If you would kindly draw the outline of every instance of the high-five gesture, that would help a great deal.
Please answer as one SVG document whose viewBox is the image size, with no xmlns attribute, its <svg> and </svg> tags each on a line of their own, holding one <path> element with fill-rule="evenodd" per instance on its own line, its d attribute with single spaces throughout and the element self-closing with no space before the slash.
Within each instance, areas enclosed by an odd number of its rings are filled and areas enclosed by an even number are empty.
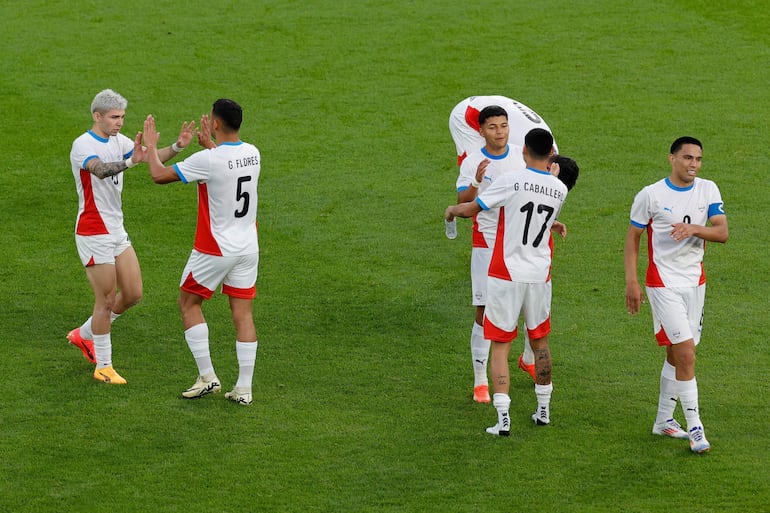
<svg viewBox="0 0 770 513">
<path fill-rule="evenodd" d="M 201 118 L 200 123 L 200 129 L 197 134 L 198 140 L 199 145 L 205 148 L 211 149 L 216 147 L 216 143 L 212 141 L 211 134 L 211 126 L 208 114 L 207 116 L 205 113 Z"/>
</svg>

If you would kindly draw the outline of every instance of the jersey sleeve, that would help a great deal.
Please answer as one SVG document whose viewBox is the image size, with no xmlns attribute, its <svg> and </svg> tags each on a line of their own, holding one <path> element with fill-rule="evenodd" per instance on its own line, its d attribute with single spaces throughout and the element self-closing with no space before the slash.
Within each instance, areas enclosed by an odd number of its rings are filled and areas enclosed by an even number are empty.
<svg viewBox="0 0 770 513">
<path fill-rule="evenodd" d="M 118 137 L 118 141 L 119 141 L 123 158 L 126 159 L 133 155 L 134 143 L 131 139 L 119 132 Z"/>
<path fill-rule="evenodd" d="M 479 194 L 476 200 L 480 207 L 484 210 L 490 210 L 502 206 L 505 202 L 508 195 L 508 187 L 512 173 L 502 174 L 498 179 L 495 179 L 489 187 Z"/>
<path fill-rule="evenodd" d="M 97 156 L 88 145 L 82 142 L 82 138 L 77 138 L 72 145 L 70 156 L 71 162 L 74 168 L 85 169 L 87 161 Z"/>
<path fill-rule="evenodd" d="M 460 167 L 459 174 L 456 183 L 457 192 L 460 192 L 469 188 L 475 177 L 476 171 L 478 164 L 477 160 L 473 158 L 465 158 Z"/>
<path fill-rule="evenodd" d="M 708 219 L 717 215 L 726 215 L 724 208 L 723 202 L 720 191 L 717 185 L 713 182 L 709 182 L 711 187 L 711 189 L 708 198 Z"/>
<path fill-rule="evenodd" d="M 649 206 L 649 188 L 646 187 L 636 195 L 631 208 L 630 217 L 630 224 L 638 228 L 645 228 L 648 224 L 651 217 Z"/>
<path fill-rule="evenodd" d="M 184 183 L 192 181 L 200 181 L 205 182 L 209 178 L 211 170 L 210 160 L 211 160 L 211 150 L 203 150 L 195 153 L 181 162 L 175 163 L 174 168 L 177 174 Z"/>
</svg>

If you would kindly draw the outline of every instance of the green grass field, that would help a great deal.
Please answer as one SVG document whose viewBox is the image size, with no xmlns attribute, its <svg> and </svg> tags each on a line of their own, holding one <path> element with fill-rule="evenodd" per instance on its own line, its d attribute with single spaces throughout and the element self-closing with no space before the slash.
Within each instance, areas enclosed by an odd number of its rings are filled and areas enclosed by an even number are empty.
<svg viewBox="0 0 770 513">
<path fill-rule="evenodd" d="M 5 122 L 0 125 L 0 305 L 0 511 L 264 512 L 770 512 L 768 381 L 768 180 L 770 17 L 763 1 L 666 0 L 652 4 L 627 0 L 545 1 L 530 5 L 482 1 L 155 2 L 137 0 L 120 8 L 99 1 L 35 1 L 0 4 L 0 101 Z M 90 127 L 89 104 L 95 93 L 109 86 L 130 100 L 124 134 L 134 135 L 149 112 L 156 116 L 162 140 L 170 144 L 183 120 L 198 119 L 218 97 L 232 97 L 246 110 L 242 138 L 259 146 L 264 160 L 259 202 L 261 256 L 255 317 L 260 339 L 252 408 L 237 407 L 219 395 L 188 402 L 178 395 L 195 380 L 196 369 L 183 337 L 176 301 L 180 273 L 192 245 L 196 199 L 194 186 L 153 184 L 144 165 L 130 170 L 123 196 L 126 224 L 143 268 L 145 300 L 113 325 L 114 362 L 129 385 L 110 388 L 91 379 L 91 367 L 64 337 L 88 316 L 93 299 L 72 238 L 77 202 L 68 156 L 73 139 Z M 474 94 L 505 94 L 532 106 L 550 122 L 562 151 L 581 163 L 581 176 L 561 215 L 570 235 L 556 244 L 552 345 L 554 357 L 553 426 L 537 429 L 528 418 L 535 405 L 530 379 L 517 371 L 512 384 L 513 436 L 499 440 L 483 432 L 496 419 L 493 407 L 471 403 L 469 223 L 461 222 L 457 241 L 444 238 L 442 212 L 455 197 L 456 163 L 446 119 L 457 101 Z M 648 306 L 637 318 L 625 313 L 622 252 L 631 201 L 639 188 L 668 174 L 667 150 L 674 137 L 697 136 L 705 143 L 702 175 L 719 183 L 730 223 L 730 242 L 708 245 L 706 321 L 697 367 L 702 415 L 713 450 L 703 457 L 691 454 L 685 442 L 651 436 L 663 353 L 654 343 Z M 227 300 L 219 295 L 205 305 L 215 365 L 226 389 L 238 376 Z"/>
</svg>

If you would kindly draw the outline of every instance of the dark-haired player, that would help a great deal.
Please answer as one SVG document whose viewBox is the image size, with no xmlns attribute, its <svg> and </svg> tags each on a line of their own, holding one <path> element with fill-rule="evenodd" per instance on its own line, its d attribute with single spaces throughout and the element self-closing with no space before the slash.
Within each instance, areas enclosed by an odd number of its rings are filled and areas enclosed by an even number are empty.
<svg viewBox="0 0 770 513">
<path fill-rule="evenodd" d="M 494 390 L 493 402 L 498 414 L 498 424 L 487 429 L 488 433 L 500 436 L 510 435 L 509 397 L 510 377 L 508 357 L 512 340 L 516 338 L 519 316 L 523 317 L 535 358 L 537 408 L 532 418 L 537 425 L 550 424 L 550 401 L 553 388 L 551 380 L 551 358 L 548 342 L 550 327 L 551 292 L 550 271 L 553 245 L 551 229 L 567 196 L 567 185 L 547 171 L 549 167 L 560 167 L 551 162 L 553 151 L 553 137 L 546 129 L 534 129 L 527 133 L 522 154 L 527 167 L 503 174 L 473 201 L 450 206 L 445 210 L 445 218 L 470 217 L 484 210 L 498 209 L 499 215 L 497 235 L 488 271 L 488 293 L 484 322 L 484 336 L 492 341 L 491 368 Z M 577 167 L 558 171 L 565 181 L 575 184 Z"/>
<path fill-rule="evenodd" d="M 644 297 L 637 275 L 637 269 L 641 235 L 646 229 L 648 233 L 648 262 L 645 285 L 652 312 L 655 337 L 659 345 L 666 347 L 666 357 L 661 372 L 658 410 L 652 434 L 689 439 L 692 452 L 701 453 L 711 450 L 699 414 L 698 388 L 695 376 L 695 349 L 700 340 L 705 298 L 705 277 L 703 259 L 706 241 L 725 243 L 728 238 L 728 226 L 720 191 L 714 182 L 698 177 L 702 162 L 702 143 L 693 137 L 680 137 L 671 144 L 669 159 L 671 171 L 669 176 L 642 189 L 636 196 L 632 204 L 624 254 L 626 285 L 626 306 L 630 314 L 637 314 Z M 683 430 L 673 416 L 679 399 L 687 423 L 687 431 Z"/>
<path fill-rule="evenodd" d="M 450 131 L 458 149 L 459 174 L 456 184 L 458 204 L 472 200 L 503 172 L 524 166 L 521 149 L 526 133 L 536 126 L 548 127 L 534 111 L 516 101 L 500 96 L 485 96 L 466 99 L 455 107 L 450 118 Z M 471 330 L 470 343 L 474 381 L 473 399 L 477 402 L 490 402 L 487 374 L 487 366 L 490 342 L 483 334 L 483 321 L 486 292 L 487 271 L 495 238 L 497 217 L 495 211 L 487 212 L 483 211 L 473 218 L 471 264 L 472 302 L 475 308 L 475 319 Z M 518 359 L 518 367 L 535 379 L 534 368 L 534 355 L 525 334 L 523 352 Z M 512 117 L 504 107 L 489 102 L 499 101 L 514 110 Z M 558 222 L 556 230 L 564 236 L 566 228 Z M 486 104 L 480 112 L 475 109 Z"/>
<path fill-rule="evenodd" d="M 236 351 L 239 368 L 238 382 L 224 397 L 244 406 L 252 403 L 252 383 L 258 342 L 252 312 L 256 289 L 259 254 L 257 231 L 257 187 L 261 166 L 260 151 L 254 146 L 240 140 L 239 131 L 242 121 L 242 109 L 235 101 L 220 98 L 213 105 L 210 117 L 202 116 L 199 143 L 206 148 L 171 167 L 164 167 L 157 156 L 158 135 L 153 117 L 148 116 L 144 124 L 144 139 L 148 153 L 148 162 L 153 180 L 161 184 L 178 181 L 185 183 L 196 182 L 198 190 L 198 218 L 194 246 L 183 273 L 180 286 L 179 304 L 185 331 L 185 339 L 198 367 L 198 377 L 193 385 L 181 394 L 186 398 L 195 398 L 221 390 L 221 384 L 214 370 L 209 351 L 209 329 L 202 312 L 202 301 L 210 298 L 221 284 L 223 294 L 229 295 L 229 302 L 236 333 Z"/>
</svg>

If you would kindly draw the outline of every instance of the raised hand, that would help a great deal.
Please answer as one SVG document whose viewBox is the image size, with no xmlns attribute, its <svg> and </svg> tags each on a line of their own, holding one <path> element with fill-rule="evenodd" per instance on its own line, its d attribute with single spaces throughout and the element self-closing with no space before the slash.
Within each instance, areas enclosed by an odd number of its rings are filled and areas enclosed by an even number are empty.
<svg viewBox="0 0 770 513">
<path fill-rule="evenodd" d="M 135 137 L 134 142 L 134 148 L 132 156 L 132 160 L 137 163 L 145 160 L 145 149 L 143 146 L 143 134 L 140 130 Z"/>
<path fill-rule="evenodd" d="M 144 122 L 144 131 L 143 135 L 144 143 L 147 148 L 157 148 L 158 143 L 160 136 L 159 132 L 157 131 L 155 121 L 152 115 L 148 115 Z"/>
<path fill-rule="evenodd" d="M 199 145 L 205 148 L 212 148 L 217 145 L 212 141 L 211 136 L 211 128 L 209 119 L 208 115 L 203 114 L 201 118 L 200 123 L 200 129 L 197 133 L 198 141 Z"/>
<path fill-rule="evenodd" d="M 193 138 L 196 132 L 195 129 L 195 120 L 188 122 L 184 122 L 181 128 L 178 138 L 176 142 L 177 147 L 181 148 L 185 148 L 189 145 Z"/>
</svg>

